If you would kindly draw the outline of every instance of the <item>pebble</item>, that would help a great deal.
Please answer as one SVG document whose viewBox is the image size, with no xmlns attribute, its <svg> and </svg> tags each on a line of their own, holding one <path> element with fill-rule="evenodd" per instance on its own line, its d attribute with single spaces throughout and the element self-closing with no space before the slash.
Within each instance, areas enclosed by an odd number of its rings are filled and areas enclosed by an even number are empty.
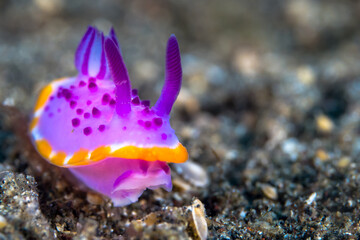
<svg viewBox="0 0 360 240">
<path fill-rule="evenodd" d="M 0 215 L 0 230 L 4 228 L 7 224 L 7 220 L 5 219 L 6 218 Z"/>
<path fill-rule="evenodd" d="M 351 162 L 351 159 L 349 157 L 343 156 L 345 157 L 341 157 L 337 163 L 337 166 L 340 168 L 344 168 L 348 166 Z"/>
<path fill-rule="evenodd" d="M 322 132 L 323 133 L 330 133 L 332 132 L 334 128 L 334 124 L 330 118 L 326 116 L 321 114 L 316 117 L 316 124 L 318 131 Z"/>
<path fill-rule="evenodd" d="M 306 201 L 305 201 L 307 205 L 311 205 L 315 200 L 317 195 L 317 193 L 315 192 L 311 194 Z"/>
<path fill-rule="evenodd" d="M 184 107 L 188 113 L 193 114 L 197 113 L 200 109 L 200 105 L 199 101 L 195 98 L 193 94 L 191 94 L 189 90 L 185 88 L 182 88 L 180 92 L 176 102 L 174 106 L 176 107 L 177 105 L 180 106 Z"/>
<path fill-rule="evenodd" d="M 34 2 L 35 4 L 38 9 L 47 14 L 55 14 L 62 10 L 64 2 L 61 0 L 48 1 L 44 0 L 35 0 Z"/>
<path fill-rule="evenodd" d="M 329 156 L 327 152 L 322 149 L 320 149 L 316 151 L 316 158 L 320 159 L 321 161 L 325 162 L 329 160 Z"/>
<path fill-rule="evenodd" d="M 96 193 L 92 192 L 88 192 L 86 198 L 88 202 L 95 205 L 99 205 L 103 203 L 103 199 L 102 196 Z"/>
<path fill-rule="evenodd" d="M 315 75 L 313 69 L 308 66 L 302 66 L 297 69 L 297 76 L 300 81 L 304 84 L 309 86 L 314 84 L 315 79 Z"/>
<path fill-rule="evenodd" d="M 209 181 L 209 178 L 207 173 L 203 167 L 194 162 L 190 160 L 189 159 L 186 163 L 176 164 L 175 167 L 176 171 L 180 174 L 188 181 L 193 185 L 197 187 L 203 187 L 207 185 Z"/>
<path fill-rule="evenodd" d="M 190 185 L 184 181 L 178 178 L 174 178 L 172 182 L 174 187 L 174 188 L 178 188 L 180 192 L 187 192 L 191 190 L 192 189 L 191 185 Z"/>
<path fill-rule="evenodd" d="M 276 188 L 270 185 L 266 184 L 263 184 L 261 188 L 264 195 L 268 198 L 272 200 L 276 200 L 278 199 L 278 195 L 277 190 Z"/>
<path fill-rule="evenodd" d="M 298 139 L 293 138 L 289 138 L 284 141 L 281 146 L 283 152 L 289 155 L 289 156 L 293 161 L 297 159 L 301 153 L 305 151 L 306 147 L 297 140 Z"/>
</svg>

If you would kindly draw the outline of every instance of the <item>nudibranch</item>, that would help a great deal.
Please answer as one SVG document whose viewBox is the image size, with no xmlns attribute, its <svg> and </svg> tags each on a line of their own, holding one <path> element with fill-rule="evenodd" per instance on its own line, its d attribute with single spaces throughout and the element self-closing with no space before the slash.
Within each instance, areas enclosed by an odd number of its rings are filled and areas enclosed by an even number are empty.
<svg viewBox="0 0 360 240">
<path fill-rule="evenodd" d="M 127 70 L 122 57 L 119 44 L 113 28 L 107 37 L 94 27 L 89 27 L 78 46 L 75 56 L 75 65 L 78 72 L 77 76 L 55 80 L 43 88 L 35 105 L 33 117 L 30 127 L 30 131 L 34 145 L 41 156 L 56 166 L 68 168 L 73 174 L 90 188 L 111 198 L 115 206 L 123 206 L 136 201 L 145 189 L 163 188 L 169 192 L 172 188 L 170 169 L 167 163 L 181 163 L 186 161 L 188 157 L 187 151 L 178 139 L 170 125 L 170 112 L 181 88 L 182 76 L 181 61 L 178 43 L 175 36 L 171 35 L 167 44 L 166 55 L 165 82 L 160 96 L 154 106 L 150 108 L 150 100 L 140 100 L 137 89 L 132 89 Z"/>
</svg>

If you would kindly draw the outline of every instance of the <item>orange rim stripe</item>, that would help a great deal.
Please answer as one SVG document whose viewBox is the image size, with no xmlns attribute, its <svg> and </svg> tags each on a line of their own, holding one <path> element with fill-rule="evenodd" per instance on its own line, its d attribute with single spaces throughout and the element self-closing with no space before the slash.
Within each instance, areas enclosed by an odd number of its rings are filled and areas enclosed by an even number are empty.
<svg viewBox="0 0 360 240">
<path fill-rule="evenodd" d="M 58 166 L 68 167 L 75 166 L 88 165 L 99 161 L 108 158 L 115 157 L 113 158 L 135 159 L 139 159 L 149 161 L 160 161 L 174 163 L 181 163 L 185 162 L 188 158 L 188 154 L 186 149 L 183 145 L 179 143 L 176 148 L 160 147 L 156 147 L 144 148 L 133 146 L 129 146 L 123 147 L 111 153 L 111 148 L 108 146 L 102 146 L 98 148 L 91 152 L 88 150 L 83 148 L 73 154 L 69 160 L 65 165 L 64 161 L 66 157 L 66 153 L 61 151 L 56 153 L 55 155 L 50 158 L 50 156 L 52 149 L 49 143 L 44 139 L 36 141 L 36 145 L 39 152 L 43 157 L 47 159 L 52 163 Z"/>
<path fill-rule="evenodd" d="M 48 85 L 42 89 L 39 95 L 39 97 L 35 106 L 34 111 L 35 112 L 44 106 L 53 91 L 51 84 Z"/>
</svg>

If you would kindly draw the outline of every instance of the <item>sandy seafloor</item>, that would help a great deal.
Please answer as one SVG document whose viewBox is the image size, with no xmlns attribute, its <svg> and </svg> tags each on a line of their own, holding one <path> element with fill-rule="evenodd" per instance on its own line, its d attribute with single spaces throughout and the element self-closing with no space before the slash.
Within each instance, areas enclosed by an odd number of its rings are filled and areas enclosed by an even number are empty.
<svg viewBox="0 0 360 240">
<path fill-rule="evenodd" d="M 311 1 L 221 1 L 209 0 L 189 1 L 128 1 L 2 0 L 0 6 L 0 136 L 0 239 L 198 239 L 207 235 L 208 239 L 359 239 L 360 220 L 360 2 L 347 0 Z M 175 32 L 180 44 L 183 68 L 183 86 L 172 113 L 172 126 L 190 154 L 190 163 L 180 167 L 171 164 L 174 188 L 170 194 L 162 190 L 146 191 L 137 203 L 121 208 L 113 207 L 109 199 L 88 190 L 73 181 L 66 171 L 48 164 L 35 151 L 27 134 L 32 108 L 40 89 L 52 79 L 76 75 L 73 59 L 74 51 L 88 25 L 94 25 L 105 32 L 113 25 L 121 44 L 123 55 L 134 87 L 138 88 L 141 98 L 156 101 L 163 83 L 165 45 L 170 34 Z M 204 206 L 206 215 L 202 215 L 201 202 Z"/>
</svg>

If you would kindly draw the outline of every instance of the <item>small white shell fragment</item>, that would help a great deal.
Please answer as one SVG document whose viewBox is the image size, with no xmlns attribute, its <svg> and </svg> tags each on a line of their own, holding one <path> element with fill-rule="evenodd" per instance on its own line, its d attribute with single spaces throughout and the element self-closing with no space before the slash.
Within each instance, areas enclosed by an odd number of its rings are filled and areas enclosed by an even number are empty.
<svg viewBox="0 0 360 240">
<path fill-rule="evenodd" d="M 274 187 L 270 185 L 266 184 L 263 184 L 261 188 L 264 195 L 268 198 L 272 200 L 277 200 L 278 198 L 277 189 Z"/>
<path fill-rule="evenodd" d="M 207 173 L 204 169 L 204 168 L 194 162 L 190 160 L 189 159 L 186 163 L 176 164 L 175 167 L 176 171 L 181 175 L 188 181 L 193 185 L 197 187 L 203 187 L 207 185 L 209 181 L 209 179 Z"/>
<path fill-rule="evenodd" d="M 179 189 L 181 193 L 182 192 L 186 192 L 191 191 L 192 187 L 189 183 L 185 182 L 185 181 L 178 178 L 174 178 L 172 182 L 174 187 Z"/>
<path fill-rule="evenodd" d="M 95 205 L 99 205 L 103 203 L 103 199 L 102 196 L 96 193 L 92 192 L 88 192 L 86 198 L 88 202 Z"/>
<path fill-rule="evenodd" d="M 317 194 L 315 191 L 314 193 L 312 193 L 306 201 L 305 201 L 307 205 L 309 205 L 313 203 L 316 198 Z"/>
<path fill-rule="evenodd" d="M 192 211 L 192 216 L 194 223 L 196 232 L 200 239 L 203 240 L 207 239 L 208 232 L 207 221 L 206 223 L 205 213 L 205 209 L 203 204 L 199 199 L 195 199 L 193 202 L 191 207 Z"/>
<path fill-rule="evenodd" d="M 325 133 L 329 133 L 333 131 L 334 127 L 334 124 L 330 118 L 325 115 L 321 115 L 323 114 L 316 116 L 316 121 L 317 129 L 321 132 Z"/>
<path fill-rule="evenodd" d="M 5 219 L 6 218 L 0 215 L 0 229 L 3 229 L 7 224 L 7 220 Z"/>
</svg>

